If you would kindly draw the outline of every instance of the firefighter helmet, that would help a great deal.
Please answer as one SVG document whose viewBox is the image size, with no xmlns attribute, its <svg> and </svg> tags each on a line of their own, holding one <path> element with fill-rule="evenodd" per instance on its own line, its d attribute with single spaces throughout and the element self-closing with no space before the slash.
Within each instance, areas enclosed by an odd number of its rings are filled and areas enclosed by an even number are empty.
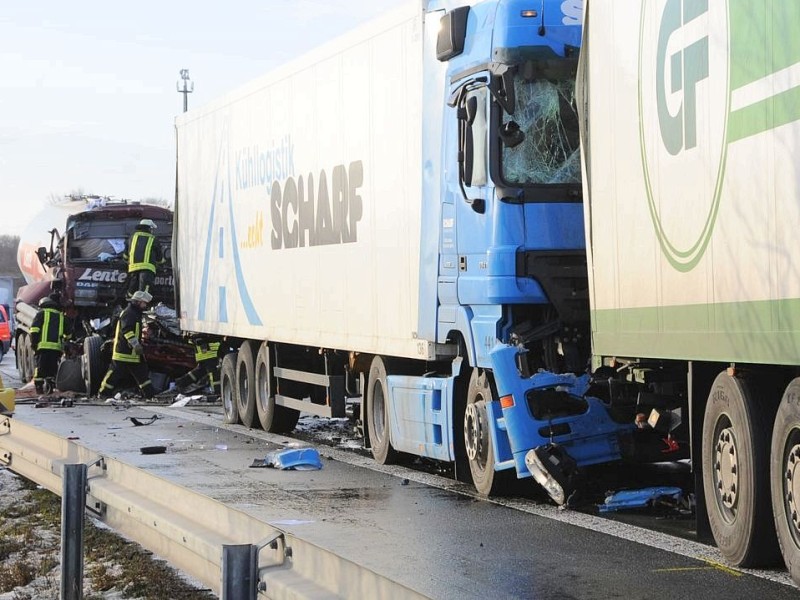
<svg viewBox="0 0 800 600">
<path fill-rule="evenodd" d="M 131 297 L 131 301 L 138 301 L 146 303 L 150 303 L 152 300 L 152 296 L 149 292 L 139 290 L 134 293 Z"/>
</svg>

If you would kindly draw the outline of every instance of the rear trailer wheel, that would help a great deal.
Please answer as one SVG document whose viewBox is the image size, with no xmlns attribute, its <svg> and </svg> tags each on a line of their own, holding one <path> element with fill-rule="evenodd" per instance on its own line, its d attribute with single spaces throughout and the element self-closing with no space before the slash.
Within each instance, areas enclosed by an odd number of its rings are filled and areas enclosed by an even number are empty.
<svg viewBox="0 0 800 600">
<path fill-rule="evenodd" d="M 464 438 L 467 457 L 474 486 L 481 495 L 499 495 L 507 492 L 511 481 L 511 472 L 495 472 L 494 467 L 495 457 L 492 442 L 489 415 L 487 411 L 487 405 L 492 402 L 493 396 L 488 376 L 483 369 L 473 368 L 467 392 L 467 402 L 464 417 Z"/>
<path fill-rule="evenodd" d="M 800 378 L 796 378 L 787 386 L 778 410 L 773 431 L 771 449 L 771 488 L 772 506 L 779 543 L 785 564 L 794 582 L 800 584 Z"/>
<path fill-rule="evenodd" d="M 390 464 L 396 462 L 398 455 L 391 445 L 390 436 L 389 401 L 386 364 L 380 356 L 375 356 L 371 364 L 367 389 L 367 424 L 373 458 L 380 464 Z"/>
<path fill-rule="evenodd" d="M 265 431 L 273 433 L 289 433 L 295 428 L 300 415 L 299 411 L 275 404 L 275 380 L 272 375 L 270 353 L 268 343 L 263 342 L 258 352 L 255 364 L 255 382 L 256 408 L 260 424 Z"/>
<path fill-rule="evenodd" d="M 230 353 L 223 358 L 220 371 L 221 396 L 223 412 L 223 422 L 229 424 L 236 424 L 239 420 L 239 415 L 235 392 L 236 374 L 236 354 Z"/>
<path fill-rule="evenodd" d="M 770 412 L 764 400 L 757 397 L 742 380 L 723 372 L 716 377 L 709 395 L 703 424 L 702 451 L 703 482 L 709 520 L 713 536 L 723 556 L 734 566 L 749 567 L 774 565 L 779 559 L 774 527 L 770 507 L 768 440 L 771 427 Z"/>
<path fill-rule="evenodd" d="M 103 340 L 101 336 L 97 335 L 92 335 L 84 339 L 82 360 L 82 374 L 87 394 L 93 396 L 97 394 L 101 383 L 107 369 L 102 356 L 102 350 Z"/>
<path fill-rule="evenodd" d="M 255 375 L 254 360 L 254 349 L 255 343 L 251 341 L 245 341 L 240 347 L 238 351 L 236 363 L 236 398 L 239 417 L 243 425 L 252 428 L 256 421 Z"/>
</svg>

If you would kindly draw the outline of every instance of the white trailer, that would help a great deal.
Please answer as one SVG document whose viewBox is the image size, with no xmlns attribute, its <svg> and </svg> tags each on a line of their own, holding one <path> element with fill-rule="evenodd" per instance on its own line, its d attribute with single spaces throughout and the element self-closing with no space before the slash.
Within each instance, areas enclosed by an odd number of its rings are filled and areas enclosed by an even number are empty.
<svg viewBox="0 0 800 600">
<path fill-rule="evenodd" d="M 181 319 L 184 329 L 242 338 L 283 341 L 298 344 L 414 358 L 432 358 L 431 341 L 417 338 L 419 280 L 421 203 L 417 200 L 422 186 L 422 34 L 419 11 L 406 8 L 291 63 L 208 106 L 178 118 L 177 262 L 180 266 Z"/>
<path fill-rule="evenodd" d="M 794 580 L 800 581 L 800 524 L 796 497 L 800 489 L 800 409 L 797 404 L 800 368 L 800 280 L 797 269 L 797 235 L 800 225 L 800 5 L 794 2 L 678 1 L 603 2 L 587 2 L 582 57 L 585 83 L 584 182 L 594 352 L 612 366 L 632 365 L 630 377 L 647 377 L 660 370 L 682 373 L 692 427 L 694 468 L 701 474 L 711 532 L 725 556 L 736 565 L 772 564 L 778 553 L 775 529 Z"/>
</svg>

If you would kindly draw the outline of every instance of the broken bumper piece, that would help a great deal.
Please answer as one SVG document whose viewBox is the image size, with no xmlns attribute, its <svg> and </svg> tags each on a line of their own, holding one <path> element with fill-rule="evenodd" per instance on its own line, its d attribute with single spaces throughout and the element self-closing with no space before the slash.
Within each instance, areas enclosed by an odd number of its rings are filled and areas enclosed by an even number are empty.
<svg viewBox="0 0 800 600">
<path fill-rule="evenodd" d="M 579 474 L 576 462 L 572 459 L 562 447 L 556 444 L 549 444 L 544 446 L 540 446 L 529 451 L 525 457 L 525 463 L 532 476 L 547 492 L 558 505 L 565 505 L 575 490 Z"/>
</svg>

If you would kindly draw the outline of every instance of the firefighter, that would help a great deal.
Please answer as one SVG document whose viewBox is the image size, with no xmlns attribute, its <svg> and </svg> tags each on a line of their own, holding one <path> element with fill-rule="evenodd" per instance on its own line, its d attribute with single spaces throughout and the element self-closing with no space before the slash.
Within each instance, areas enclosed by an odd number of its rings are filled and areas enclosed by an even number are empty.
<svg viewBox="0 0 800 600">
<path fill-rule="evenodd" d="M 66 324 L 64 315 L 60 308 L 59 296 L 52 294 L 43 298 L 39 302 L 39 310 L 33 319 L 30 334 L 35 360 L 34 383 L 37 394 L 49 393 L 55 389 L 55 379 L 64 347 L 63 342 L 67 335 Z"/>
<path fill-rule="evenodd" d="M 128 279 L 127 298 L 130 299 L 137 290 L 151 293 L 151 288 L 154 283 L 157 266 L 163 264 L 165 260 L 161 246 L 154 233 L 157 228 L 156 224 L 150 219 L 144 219 L 139 222 L 127 243 L 123 256 L 128 262 Z"/>
<path fill-rule="evenodd" d="M 175 382 L 178 391 L 184 391 L 191 386 L 207 382 L 213 394 L 219 394 L 220 389 L 219 370 L 219 355 L 220 342 L 211 342 L 204 337 L 198 336 L 194 340 L 196 366 L 193 370 L 178 378 Z"/>
<path fill-rule="evenodd" d="M 144 291 L 135 291 L 128 305 L 121 313 L 116 327 L 111 364 L 100 386 L 99 397 L 111 397 L 117 392 L 117 388 L 124 380 L 126 375 L 130 374 L 139 386 L 142 395 L 146 398 L 152 398 L 155 390 L 149 377 L 149 369 L 143 358 L 144 350 L 141 342 L 142 320 L 143 311 L 152 300 L 152 296 Z"/>
</svg>

